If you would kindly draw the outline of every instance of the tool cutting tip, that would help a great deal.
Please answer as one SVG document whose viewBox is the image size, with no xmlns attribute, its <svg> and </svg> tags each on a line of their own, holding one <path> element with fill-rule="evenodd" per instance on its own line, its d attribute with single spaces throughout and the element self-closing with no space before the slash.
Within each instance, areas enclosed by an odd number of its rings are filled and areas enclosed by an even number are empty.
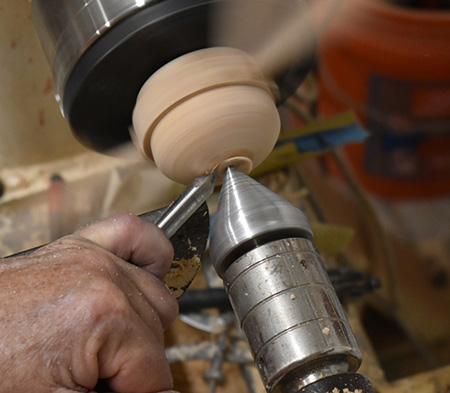
<svg viewBox="0 0 450 393">
<path fill-rule="evenodd" d="M 215 186 L 215 185 L 217 181 L 218 175 L 218 171 L 213 171 L 209 176 L 209 178 L 212 184 Z"/>
<path fill-rule="evenodd" d="M 197 177 L 188 188 L 199 188 L 204 186 L 210 188 L 210 187 L 214 188 L 216 184 L 218 176 L 217 170 L 213 172 Z"/>
</svg>

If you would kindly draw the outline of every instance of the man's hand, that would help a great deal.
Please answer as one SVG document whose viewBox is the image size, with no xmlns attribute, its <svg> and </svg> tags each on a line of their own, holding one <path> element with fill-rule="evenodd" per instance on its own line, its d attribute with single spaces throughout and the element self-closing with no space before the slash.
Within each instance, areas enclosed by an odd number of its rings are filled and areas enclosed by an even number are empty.
<svg viewBox="0 0 450 393">
<path fill-rule="evenodd" d="M 163 332 L 177 316 L 177 302 L 161 281 L 170 268 L 173 252 L 170 242 L 158 228 L 132 215 L 121 214 L 95 223 L 44 247 L 28 256 L 2 260 L 0 266 L 0 393 L 47 393 L 92 392 L 99 378 L 107 379 L 111 390 L 120 393 L 149 393 L 165 391 L 172 388 L 172 376 L 164 353 Z"/>
</svg>

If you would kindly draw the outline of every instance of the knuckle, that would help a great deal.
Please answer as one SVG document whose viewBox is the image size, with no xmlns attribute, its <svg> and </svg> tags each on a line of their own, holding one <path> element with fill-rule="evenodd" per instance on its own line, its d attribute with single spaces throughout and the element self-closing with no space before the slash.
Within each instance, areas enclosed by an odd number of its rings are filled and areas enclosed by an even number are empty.
<svg viewBox="0 0 450 393">
<path fill-rule="evenodd" d="M 176 298 L 170 294 L 169 293 L 167 303 L 170 322 L 172 322 L 177 318 L 179 311 L 179 304 Z"/>
<path fill-rule="evenodd" d="M 171 311 L 169 314 L 168 322 L 169 326 L 177 319 L 179 312 L 179 307 L 177 302 L 175 301 L 174 300 L 174 304 L 172 308 L 171 307 Z"/>
<path fill-rule="evenodd" d="M 65 244 L 65 248 L 69 253 L 68 257 L 78 265 L 83 267 L 88 270 L 94 270 L 101 273 L 103 272 L 111 277 L 114 277 L 119 275 L 121 271 L 116 262 L 116 257 L 112 254 L 101 248 L 87 239 L 81 237 L 77 238 L 75 236 L 71 236 L 66 239 L 61 239 Z"/>
<path fill-rule="evenodd" d="M 51 242 L 51 243 L 47 244 L 39 249 L 33 253 L 35 255 L 52 252 L 72 250 L 70 251 L 74 252 L 78 252 L 78 250 L 82 250 L 86 246 L 85 241 L 86 239 L 77 236 L 71 235 L 67 235 Z"/>
<path fill-rule="evenodd" d="M 117 223 L 126 230 L 127 230 L 141 224 L 141 220 L 136 216 L 132 214 L 128 213 L 116 213 L 110 218 Z"/>
<path fill-rule="evenodd" d="M 111 254 L 107 253 L 103 250 L 95 249 L 86 250 L 85 259 L 86 263 L 88 263 L 90 267 L 94 268 L 101 273 L 109 274 L 109 277 L 117 277 L 121 272 L 116 262 L 116 258 Z"/>
<path fill-rule="evenodd" d="M 102 322 L 125 318 L 129 315 L 130 309 L 130 304 L 124 292 L 117 287 L 114 283 L 105 279 L 99 279 L 94 281 L 85 295 L 88 303 L 89 313 L 95 325 Z"/>
<path fill-rule="evenodd" d="M 179 306 L 178 302 L 174 296 L 167 292 L 167 295 L 163 297 L 164 302 L 163 303 L 163 307 L 158 308 L 158 311 L 164 331 L 174 322 L 178 315 L 179 311 Z"/>
</svg>

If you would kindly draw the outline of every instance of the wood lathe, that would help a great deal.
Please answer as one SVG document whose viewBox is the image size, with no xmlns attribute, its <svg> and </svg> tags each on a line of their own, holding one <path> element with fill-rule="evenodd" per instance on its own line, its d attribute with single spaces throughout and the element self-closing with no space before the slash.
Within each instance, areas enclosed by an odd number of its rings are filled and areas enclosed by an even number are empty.
<svg viewBox="0 0 450 393">
<path fill-rule="evenodd" d="M 304 214 L 245 175 L 262 162 L 275 145 L 281 127 L 277 106 L 295 91 L 314 61 L 315 38 L 305 1 L 248 0 L 244 1 L 165 0 L 161 1 L 111 0 L 32 0 L 33 19 L 53 72 L 60 107 L 75 133 L 84 144 L 99 151 L 106 151 L 132 139 L 140 150 L 168 177 L 180 183 L 188 184 L 200 176 L 218 171 L 219 181 L 226 175 L 217 218 L 211 240 L 211 251 L 217 271 L 227 283 L 232 304 L 248 340 L 268 392 L 295 393 L 356 391 L 366 393 L 373 392 L 368 380 L 357 372 L 361 356 L 355 340 L 312 242 L 312 233 Z M 234 204 L 227 206 L 231 196 Z"/>
</svg>

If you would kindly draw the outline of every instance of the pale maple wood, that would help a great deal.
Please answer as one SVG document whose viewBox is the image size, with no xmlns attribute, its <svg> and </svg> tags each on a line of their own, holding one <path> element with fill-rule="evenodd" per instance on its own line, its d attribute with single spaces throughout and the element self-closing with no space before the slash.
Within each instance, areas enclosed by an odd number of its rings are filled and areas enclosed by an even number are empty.
<svg viewBox="0 0 450 393">
<path fill-rule="evenodd" d="M 160 170 L 167 176 L 177 182 L 187 184 L 197 177 L 217 169 L 221 175 L 228 165 L 232 165 L 244 172 L 248 173 L 270 153 L 279 135 L 280 121 L 274 98 L 269 84 L 259 70 L 252 57 L 240 50 L 229 48 L 210 48 L 187 54 L 167 64 L 150 77 L 139 93 L 133 115 L 133 123 L 137 144 L 146 156 L 154 161 Z"/>
</svg>

